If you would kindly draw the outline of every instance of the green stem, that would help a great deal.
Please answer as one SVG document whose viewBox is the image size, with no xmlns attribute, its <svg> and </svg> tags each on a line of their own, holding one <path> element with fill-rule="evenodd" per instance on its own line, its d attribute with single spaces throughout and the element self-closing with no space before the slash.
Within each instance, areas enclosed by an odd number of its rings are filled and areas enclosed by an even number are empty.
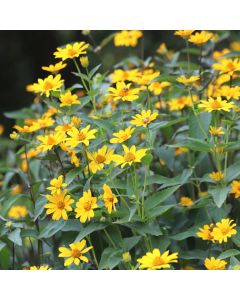
<svg viewBox="0 0 240 300">
<path fill-rule="evenodd" d="M 108 233 L 106 229 L 103 229 L 104 232 L 111 244 L 112 244 L 113 248 L 117 248 L 116 244 L 114 242 Z"/>
<path fill-rule="evenodd" d="M 89 243 L 92 248 L 93 249 L 91 249 L 95 264 L 98 270 L 99 266 L 96 256 L 95 250 L 92 244 L 91 239 L 89 234 L 87 238 L 87 239 Z"/>
</svg>

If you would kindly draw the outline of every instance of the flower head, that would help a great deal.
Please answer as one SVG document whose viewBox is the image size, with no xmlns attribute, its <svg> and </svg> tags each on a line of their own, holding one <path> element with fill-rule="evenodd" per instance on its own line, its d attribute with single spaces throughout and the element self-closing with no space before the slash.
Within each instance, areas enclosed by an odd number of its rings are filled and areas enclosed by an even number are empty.
<svg viewBox="0 0 240 300">
<path fill-rule="evenodd" d="M 164 82 L 154 82 L 149 85 L 148 89 L 152 92 L 153 92 L 154 95 L 159 95 L 163 92 L 164 88 L 169 87 L 171 84 L 168 82 L 162 81 Z"/>
<path fill-rule="evenodd" d="M 92 218 L 94 217 L 94 209 L 97 208 L 98 208 L 97 202 L 97 198 L 92 196 L 92 193 L 90 189 L 88 191 L 83 193 L 83 195 L 78 201 L 76 204 L 76 208 L 75 210 L 76 214 L 76 218 L 80 218 L 80 222 L 83 223 L 85 223 L 88 219 L 88 221 Z"/>
<path fill-rule="evenodd" d="M 188 207 L 193 205 L 193 202 L 191 198 L 187 197 L 181 197 L 180 200 L 180 205 L 183 206 Z"/>
<path fill-rule="evenodd" d="M 119 132 L 113 133 L 113 136 L 115 136 L 115 138 L 110 139 L 110 143 L 114 143 L 112 144 L 118 143 L 122 143 L 129 139 L 130 138 L 131 138 L 133 131 L 134 133 L 134 127 L 133 129 L 130 125 L 130 127 L 128 127 L 124 130 L 120 130 Z"/>
<path fill-rule="evenodd" d="M 14 205 L 16 206 L 11 206 L 11 207 L 8 212 L 8 217 L 9 217 L 16 220 L 21 218 L 25 218 L 25 217 L 27 214 L 27 208 L 26 206 Z"/>
<path fill-rule="evenodd" d="M 225 270 L 227 263 L 225 260 L 216 259 L 213 257 L 209 258 L 206 258 L 204 262 L 204 264 L 208 271 L 209 270 Z"/>
<path fill-rule="evenodd" d="M 48 203 L 44 206 L 47 210 L 46 209 L 46 214 L 52 214 L 52 219 L 54 220 L 58 220 L 62 218 L 65 220 L 69 219 L 68 218 L 67 212 L 72 211 L 72 207 L 71 206 L 74 202 L 70 195 L 65 195 L 67 194 L 67 190 L 62 190 L 64 191 L 59 191 L 58 193 L 54 193 L 51 195 L 46 195 L 46 199 L 47 199 L 49 203 Z"/>
<path fill-rule="evenodd" d="M 44 70 L 51 73 L 56 73 L 63 69 L 68 65 L 66 64 L 65 64 L 60 61 L 61 62 L 59 62 L 54 65 L 44 66 L 43 65 L 42 70 Z"/>
<path fill-rule="evenodd" d="M 183 38 L 187 38 L 195 31 L 193 30 L 179 30 L 175 31 L 174 35 L 177 35 Z"/>
<path fill-rule="evenodd" d="M 131 83 L 125 84 L 126 83 L 122 81 L 116 83 L 116 88 L 110 87 L 109 88 L 109 96 L 112 96 L 114 101 L 121 99 L 121 100 L 130 102 L 135 100 L 138 99 L 139 95 L 139 88 L 135 88 L 131 89 Z"/>
<path fill-rule="evenodd" d="M 224 133 L 223 128 L 221 127 L 216 127 L 210 126 L 209 133 L 212 135 L 223 135 Z"/>
<path fill-rule="evenodd" d="M 197 45 L 202 45 L 209 41 L 213 36 L 213 34 L 208 32 L 202 31 L 200 32 L 198 32 L 193 35 L 190 36 L 189 41 L 189 42 L 193 43 Z"/>
<path fill-rule="evenodd" d="M 98 171 L 103 169 L 105 164 L 110 164 L 112 160 L 112 158 L 114 151 L 113 149 L 108 149 L 108 148 L 105 144 L 103 147 L 99 149 L 95 152 L 91 153 L 92 152 L 87 152 L 87 156 L 90 161 L 89 166 L 91 172 L 95 174 Z"/>
<path fill-rule="evenodd" d="M 224 111 L 229 112 L 231 108 L 235 107 L 233 102 L 227 102 L 226 100 L 222 100 L 222 98 L 221 97 L 217 97 L 217 99 L 213 99 L 211 96 L 208 100 L 208 101 L 203 100 L 199 101 L 202 103 L 197 106 L 207 112 L 218 111 Z"/>
<path fill-rule="evenodd" d="M 220 172 L 213 172 L 209 174 L 209 177 L 213 180 L 217 182 L 221 181 L 224 177 L 224 173 L 219 171 Z"/>
<path fill-rule="evenodd" d="M 61 103 L 60 106 L 61 107 L 74 105 L 72 104 L 80 104 L 80 102 L 78 99 L 77 101 L 78 97 L 78 96 L 71 93 L 71 91 L 69 91 L 61 95 L 59 99 Z"/>
<path fill-rule="evenodd" d="M 64 132 L 55 132 L 57 133 L 50 134 L 43 136 L 37 136 L 37 139 L 41 142 L 39 146 L 38 145 L 37 150 L 44 152 L 45 152 L 52 149 L 54 147 L 58 145 L 64 140 L 65 136 Z"/>
<path fill-rule="evenodd" d="M 54 53 L 55 58 L 59 58 L 63 60 L 72 59 L 76 58 L 87 53 L 86 50 L 87 50 L 89 46 L 90 45 L 84 42 L 76 42 L 73 44 L 67 44 L 65 47 L 61 48 L 57 48 L 57 51 L 55 52 Z"/>
<path fill-rule="evenodd" d="M 131 166 L 133 164 L 131 163 L 141 162 L 141 159 L 145 156 L 148 149 L 143 149 L 137 150 L 135 145 L 131 146 L 131 148 L 129 148 L 125 145 L 122 145 L 124 151 L 124 155 L 118 155 L 114 154 L 112 159 L 115 163 L 116 166 L 121 165 L 121 169 L 122 168 L 127 164 Z"/>
<path fill-rule="evenodd" d="M 49 97 L 52 91 L 53 92 L 60 91 L 60 89 L 63 85 L 64 80 L 61 79 L 61 75 L 59 74 L 54 77 L 52 76 L 54 75 L 49 75 L 47 78 L 43 79 L 38 79 L 38 82 L 33 84 L 33 91 L 36 93 L 40 93 L 41 95 L 45 94 L 47 98 L 48 97 Z"/>
<path fill-rule="evenodd" d="M 84 128 L 79 130 L 78 129 L 74 127 L 67 133 L 70 137 L 66 139 L 66 145 L 71 147 L 73 148 L 77 147 L 81 143 L 85 145 L 85 146 L 89 146 L 89 142 L 91 139 L 95 139 L 95 133 L 98 131 L 95 129 L 91 129 L 90 131 L 90 125 L 88 125 Z"/>
<path fill-rule="evenodd" d="M 235 198 L 239 198 L 240 196 L 240 181 L 236 180 L 234 180 L 231 185 L 231 189 L 230 193 L 234 194 Z"/>
<path fill-rule="evenodd" d="M 239 71 L 240 71 L 240 60 L 238 58 L 234 59 L 226 59 L 224 58 L 217 63 L 213 65 L 213 69 L 221 72 L 220 73 L 220 74 L 227 73 L 230 75 L 233 75 L 234 72 Z"/>
<path fill-rule="evenodd" d="M 204 225 L 203 228 L 199 228 L 199 231 L 197 232 L 197 236 L 201 238 L 203 239 L 201 240 L 208 240 L 214 242 L 214 239 L 212 231 L 213 231 L 214 225 L 215 224 L 211 224 L 209 225 Z"/>
<path fill-rule="evenodd" d="M 88 258 L 83 255 L 93 248 L 92 246 L 85 248 L 86 244 L 86 240 L 84 238 L 84 240 L 73 243 L 69 245 L 70 249 L 65 247 L 60 247 L 59 250 L 60 252 L 59 257 L 62 257 L 67 258 L 64 263 L 64 266 L 68 266 L 74 263 L 75 265 L 79 266 L 80 262 L 82 261 L 86 263 L 88 263 Z"/>
<path fill-rule="evenodd" d="M 198 76 L 191 76 L 187 78 L 188 77 L 182 76 L 180 78 L 179 76 L 176 80 L 176 81 L 185 85 L 187 85 L 195 82 L 199 80 L 201 78 Z"/>
<path fill-rule="evenodd" d="M 44 271 L 48 270 L 52 270 L 52 268 L 51 268 L 47 265 L 43 265 L 45 266 L 30 266 L 29 270 L 44 270 Z"/>
<path fill-rule="evenodd" d="M 142 110 L 141 114 L 138 114 L 132 117 L 133 120 L 129 122 L 132 124 L 137 126 L 137 127 L 141 126 L 145 127 L 150 123 L 157 118 L 158 114 L 157 112 L 153 113 L 152 114 L 151 110 Z"/>
<path fill-rule="evenodd" d="M 163 269 L 170 268 L 170 264 L 173 263 L 177 263 L 178 261 L 178 253 L 174 253 L 170 255 L 169 256 L 169 251 L 165 251 L 162 255 L 160 252 L 160 250 L 155 248 L 152 252 L 148 252 L 141 258 L 136 261 L 139 263 L 140 263 L 140 265 L 139 269 L 146 269 L 150 270 Z"/>
<path fill-rule="evenodd" d="M 103 187 L 104 192 L 103 196 L 104 204 L 107 209 L 109 214 L 113 213 L 112 212 L 112 210 L 116 211 L 116 207 L 115 205 L 118 201 L 116 197 L 113 193 L 110 187 L 106 184 L 104 184 Z"/>
<path fill-rule="evenodd" d="M 222 242 L 227 242 L 228 238 L 229 238 L 237 233 L 236 229 L 233 228 L 237 225 L 234 222 L 234 220 L 230 220 L 228 217 L 227 219 L 223 219 L 219 222 L 217 222 L 214 228 L 212 233 L 214 240 L 218 241 L 221 245 Z"/>
<path fill-rule="evenodd" d="M 50 185 L 52 186 L 46 188 L 51 191 L 52 194 L 56 193 L 60 193 L 62 188 L 64 188 L 68 185 L 67 184 L 63 182 L 63 175 L 61 175 L 57 178 L 55 178 L 50 181 Z"/>
<path fill-rule="evenodd" d="M 123 30 L 115 35 L 114 40 L 114 45 L 117 46 L 135 47 L 137 45 L 138 39 L 142 37 L 142 32 L 138 30 Z"/>
</svg>

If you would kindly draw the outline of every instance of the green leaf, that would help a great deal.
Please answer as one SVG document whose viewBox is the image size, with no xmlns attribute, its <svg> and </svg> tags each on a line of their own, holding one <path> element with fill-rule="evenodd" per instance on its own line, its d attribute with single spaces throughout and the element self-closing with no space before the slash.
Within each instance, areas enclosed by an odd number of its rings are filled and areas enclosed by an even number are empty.
<svg viewBox="0 0 240 300">
<path fill-rule="evenodd" d="M 31 109 L 22 109 L 20 110 L 8 112 L 6 112 L 5 111 L 4 116 L 11 119 L 20 119 L 35 118 L 35 115 Z"/>
<path fill-rule="evenodd" d="M 196 233 L 201 225 L 199 226 L 195 226 L 183 232 L 176 234 L 172 236 L 171 235 L 171 239 L 178 241 L 184 240 L 190 237 L 192 237 L 196 236 Z"/>
<path fill-rule="evenodd" d="M 201 139 L 205 139 L 205 136 L 202 131 L 199 125 L 198 121 L 198 119 L 204 131 L 207 133 L 210 125 L 212 116 L 211 114 L 206 112 L 204 113 L 199 114 L 198 117 L 195 116 L 193 112 L 192 112 L 189 117 L 189 137 L 192 138 Z"/>
<path fill-rule="evenodd" d="M 91 70 L 88 75 L 90 79 L 91 79 L 101 66 L 101 64 L 98 65 Z"/>
<path fill-rule="evenodd" d="M 175 147 L 173 148 L 179 147 L 183 147 L 194 151 L 205 152 L 210 152 L 211 148 L 211 145 L 202 140 L 198 139 L 188 138 L 187 140 L 181 141 L 176 144 L 171 146 L 169 145 L 171 147 Z"/>
<path fill-rule="evenodd" d="M 0 252 L 6 245 L 6 243 L 5 243 L 0 240 Z"/>
<path fill-rule="evenodd" d="M 182 251 L 181 256 L 181 258 L 189 260 L 194 259 L 198 259 L 202 260 L 206 258 L 206 252 L 205 250 L 195 249 L 197 250 L 187 251 Z"/>
<path fill-rule="evenodd" d="M 46 203 L 46 201 L 45 197 L 39 197 L 41 198 L 37 199 L 35 206 L 34 213 L 34 221 L 36 221 L 36 220 L 41 214 L 44 210 L 44 207 Z"/>
<path fill-rule="evenodd" d="M 180 117 L 182 118 L 177 118 L 173 120 L 169 121 L 163 121 L 150 124 L 149 129 L 153 129 L 152 130 L 160 128 L 166 128 L 185 121 L 187 120 L 187 117 Z"/>
<path fill-rule="evenodd" d="M 152 221 L 148 223 L 137 222 L 133 223 L 127 223 L 123 225 L 131 229 L 137 233 L 143 236 L 147 235 L 160 236 L 162 235 L 162 231 L 159 224 L 155 221 Z"/>
<path fill-rule="evenodd" d="M 226 199 L 230 190 L 230 187 L 218 187 L 214 189 L 209 189 L 209 194 L 212 195 L 214 201 L 218 208 L 220 208 L 222 206 Z"/>
<path fill-rule="evenodd" d="M 103 250 L 102 255 L 99 264 L 99 269 L 108 269 L 112 270 L 115 267 L 121 262 L 122 258 L 122 249 L 116 249 L 109 247 Z"/>
<path fill-rule="evenodd" d="M 240 173 L 240 161 L 235 162 L 233 165 L 232 165 L 227 168 L 226 177 L 226 181 L 229 182 L 230 182 L 235 179 L 239 177 Z"/>
<path fill-rule="evenodd" d="M 175 204 L 171 205 L 166 205 L 157 207 L 152 210 L 148 212 L 148 216 L 151 218 L 155 218 L 161 215 L 162 215 L 168 211 L 172 208 L 176 206 Z"/>
<path fill-rule="evenodd" d="M 16 228 L 16 229 L 8 234 L 8 239 L 12 241 L 15 244 L 19 246 L 22 246 L 21 230 L 20 228 Z"/>
<path fill-rule="evenodd" d="M 79 175 L 83 172 L 82 171 L 81 168 L 75 168 L 71 170 L 66 174 L 66 176 L 65 181 L 67 185 L 71 184 L 74 179 Z"/>
<path fill-rule="evenodd" d="M 41 231 L 39 235 L 39 239 L 45 238 L 49 238 L 53 236 L 56 233 L 62 229 L 65 225 L 67 221 L 63 220 L 59 220 L 61 221 L 50 221 L 44 229 L 42 230 Z"/>
<path fill-rule="evenodd" d="M 218 259 L 225 259 L 230 257 L 239 255 L 240 253 L 240 251 L 235 249 L 229 249 L 221 253 L 218 257 Z"/>
<path fill-rule="evenodd" d="M 84 227 L 80 233 L 79 233 L 75 239 L 75 242 L 79 241 L 86 237 L 88 235 L 96 231 L 99 231 L 107 227 L 107 224 L 102 222 L 97 222 L 89 224 L 85 227 L 85 229 Z"/>
<path fill-rule="evenodd" d="M 161 203 L 170 197 L 174 192 L 178 190 L 180 186 L 178 185 L 176 186 L 164 189 L 157 193 L 147 198 L 144 205 L 145 206 L 145 210 L 148 211 L 159 205 Z"/>
<path fill-rule="evenodd" d="M 142 237 L 140 236 L 135 236 L 131 237 L 125 238 L 123 240 L 123 250 L 125 251 L 129 251 L 135 246 L 136 246 Z"/>
</svg>

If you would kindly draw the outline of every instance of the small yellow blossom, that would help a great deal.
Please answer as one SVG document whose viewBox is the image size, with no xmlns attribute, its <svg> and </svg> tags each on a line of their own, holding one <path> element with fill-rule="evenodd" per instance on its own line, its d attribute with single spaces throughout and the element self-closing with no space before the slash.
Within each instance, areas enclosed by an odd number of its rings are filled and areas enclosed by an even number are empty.
<svg viewBox="0 0 240 300">
<path fill-rule="evenodd" d="M 85 254 L 94 247 L 91 246 L 86 248 L 85 249 L 86 244 L 86 240 L 84 238 L 84 240 L 73 243 L 69 245 L 70 249 L 65 247 L 60 247 L 59 250 L 60 254 L 57 256 L 67 258 L 64 263 L 64 266 L 68 266 L 74 263 L 75 265 L 79 266 L 81 260 L 82 261 L 88 264 L 89 260 L 86 256 L 82 255 Z"/>
<path fill-rule="evenodd" d="M 227 102 L 226 100 L 222 100 L 222 98 L 221 97 L 217 97 L 217 99 L 213 99 L 211 96 L 208 100 L 209 101 L 201 100 L 199 105 L 197 106 L 207 112 L 218 111 L 224 111 L 228 112 L 234 107 L 234 103 L 232 102 Z"/>
<path fill-rule="evenodd" d="M 138 114 L 132 117 L 133 120 L 129 122 L 132 124 L 138 127 L 140 126 L 147 127 L 147 125 L 157 118 L 158 114 L 157 112 L 152 113 L 151 110 L 142 110 L 141 114 Z"/>
<path fill-rule="evenodd" d="M 185 85 L 187 85 L 195 82 L 199 80 L 201 78 L 198 76 L 191 76 L 187 78 L 188 77 L 182 76 L 180 78 L 179 76 L 176 80 L 176 81 Z"/>
<path fill-rule="evenodd" d="M 103 187 L 104 192 L 103 196 L 104 204 L 107 209 L 109 214 L 113 213 L 112 212 L 112 210 L 116 211 L 116 207 L 115 204 L 119 202 L 118 201 L 116 197 L 112 192 L 111 188 L 106 184 L 104 184 Z"/>
<path fill-rule="evenodd" d="M 65 68 L 67 65 L 68 64 L 63 64 L 61 61 L 59 62 L 54 65 L 50 64 L 52 65 L 46 66 L 44 66 L 43 65 L 42 70 L 48 71 L 46 72 L 54 73 L 54 74 Z"/>
<path fill-rule="evenodd" d="M 15 185 L 11 187 L 11 192 L 10 190 L 11 195 L 15 195 L 20 194 L 23 192 L 23 188 L 22 185 L 18 184 L 16 185 Z"/>
<path fill-rule="evenodd" d="M 52 186 L 46 188 L 51 191 L 52 194 L 56 193 L 60 193 L 62 188 L 64 188 L 68 185 L 67 184 L 63 182 L 63 175 L 61 175 L 57 178 L 55 178 L 50 181 L 50 185 Z"/>
<path fill-rule="evenodd" d="M 222 127 L 216 127 L 210 126 L 209 133 L 212 135 L 223 135 L 224 133 L 224 131 Z"/>
<path fill-rule="evenodd" d="M 115 163 L 115 166 L 121 165 L 121 169 L 122 168 L 127 164 L 131 166 L 133 164 L 131 163 L 141 162 L 141 159 L 145 156 L 148 149 L 143 149 L 137 150 L 135 145 L 131 146 L 131 148 L 128 148 L 126 145 L 122 145 L 124 151 L 124 155 L 119 155 L 115 154 L 112 159 Z"/>
<path fill-rule="evenodd" d="M 37 150 L 44 152 L 45 152 L 52 149 L 53 147 L 58 145 L 62 142 L 65 137 L 65 136 L 64 132 L 57 132 L 55 133 L 43 136 L 37 136 L 37 138 L 41 143 L 37 148 Z"/>
<path fill-rule="evenodd" d="M 149 85 L 148 89 L 152 92 L 153 92 L 154 95 L 159 95 L 163 92 L 164 88 L 169 87 L 171 84 L 168 82 L 164 82 L 165 81 L 161 82 L 154 82 Z"/>
<path fill-rule="evenodd" d="M 187 148 L 181 147 L 176 147 L 175 150 L 175 156 L 177 156 L 188 152 L 189 150 Z"/>
<path fill-rule="evenodd" d="M 70 137 L 66 139 L 66 145 L 71 147 L 73 148 L 77 147 L 81 143 L 85 145 L 85 146 L 89 146 L 89 141 L 96 138 L 95 135 L 97 132 L 97 130 L 95 129 L 91 129 L 90 131 L 90 125 L 88 125 L 84 128 L 79 130 L 78 129 L 74 127 L 69 131 L 67 133 Z"/>
<path fill-rule="evenodd" d="M 117 46 L 134 47 L 137 45 L 138 41 L 138 39 L 142 37 L 142 32 L 138 30 L 123 30 L 115 35 L 114 40 L 114 45 Z"/>
<path fill-rule="evenodd" d="M 32 266 L 28 269 L 31 270 L 44 270 L 44 271 L 48 270 L 52 270 L 52 268 L 51 268 L 47 265 L 43 266 Z"/>
<path fill-rule="evenodd" d="M 78 96 L 71 93 L 71 91 L 69 91 L 65 93 L 59 96 L 61 97 L 59 98 L 60 102 L 61 102 L 60 107 L 69 106 L 76 104 L 80 104 L 80 102 L 78 99 L 77 101 L 78 97 Z"/>
<path fill-rule="evenodd" d="M 209 174 L 209 177 L 213 180 L 217 182 L 221 181 L 224 177 L 224 173 L 222 172 L 213 172 Z"/>
<path fill-rule="evenodd" d="M 74 202 L 70 195 L 67 195 L 67 190 L 62 190 L 64 191 L 59 191 L 56 193 L 51 194 L 53 195 L 46 195 L 46 199 L 51 203 L 47 203 L 44 207 L 47 209 L 46 212 L 47 215 L 52 214 L 53 214 L 52 217 L 53 220 L 58 220 L 62 218 L 65 220 L 68 220 L 68 217 L 67 212 L 73 211 L 71 206 Z"/>
<path fill-rule="evenodd" d="M 227 262 L 224 260 L 216 259 L 213 257 L 209 258 L 206 258 L 204 262 L 204 264 L 208 271 L 209 270 L 225 270 L 226 268 Z"/>
<path fill-rule="evenodd" d="M 75 213 L 76 211 L 76 218 L 80 218 L 80 222 L 83 223 L 85 223 L 88 219 L 88 221 L 94 217 L 94 209 L 99 207 L 98 206 L 97 201 L 97 197 L 93 197 L 92 194 L 91 190 L 90 189 L 86 192 L 87 191 L 83 192 L 83 196 L 80 198 L 76 204 Z"/>
<path fill-rule="evenodd" d="M 114 101 L 121 99 L 121 100 L 130 102 L 135 100 L 138 99 L 139 95 L 139 88 L 135 88 L 131 89 L 131 83 L 125 84 L 125 82 L 121 81 L 123 82 L 117 82 L 116 84 L 116 88 L 110 87 L 109 88 L 109 96 L 112 96 Z"/>
<path fill-rule="evenodd" d="M 84 56 L 80 57 L 80 62 L 83 68 L 87 68 L 89 64 L 89 60 L 87 56 Z"/>
<path fill-rule="evenodd" d="M 193 205 L 193 202 L 191 198 L 187 197 L 181 197 L 180 200 L 180 205 L 183 206 L 188 207 Z"/>
<path fill-rule="evenodd" d="M 197 232 L 197 236 L 201 238 L 203 239 L 201 240 L 208 240 L 214 242 L 214 238 L 213 233 L 214 224 L 209 224 L 211 225 L 204 225 L 203 228 L 199 228 L 199 231 Z"/>
<path fill-rule="evenodd" d="M 141 75 L 140 71 L 137 69 L 130 70 L 116 69 L 111 75 L 111 79 L 113 83 L 125 81 L 133 81 Z"/>
<path fill-rule="evenodd" d="M 226 59 L 224 58 L 217 63 L 213 65 L 213 69 L 221 72 L 219 73 L 221 74 L 228 73 L 229 75 L 233 75 L 234 72 L 239 71 L 240 71 L 240 60 L 238 58 L 234 59 Z"/>
<path fill-rule="evenodd" d="M 174 253 L 169 255 L 169 251 L 165 251 L 162 255 L 160 251 L 160 250 L 155 248 L 152 252 L 148 252 L 141 258 L 136 261 L 139 263 L 140 263 L 139 269 L 144 269 L 153 270 L 170 268 L 170 264 L 173 263 L 177 263 L 178 261 L 178 253 Z"/>
<path fill-rule="evenodd" d="M 231 185 L 231 189 L 230 193 L 234 194 L 235 198 L 239 198 L 240 196 L 240 181 L 236 180 L 234 180 Z"/>
<path fill-rule="evenodd" d="M 229 218 L 225 219 L 222 219 L 219 223 L 218 221 L 213 229 L 212 233 L 214 240 L 218 241 L 221 245 L 222 242 L 227 242 L 228 238 L 229 238 L 237 233 L 236 229 L 233 228 L 237 226 L 236 225 L 234 222 L 234 220 L 230 220 Z"/>
<path fill-rule="evenodd" d="M 196 30 L 178 30 L 176 31 L 175 31 L 174 35 L 177 35 L 183 38 L 187 38 Z"/>
<path fill-rule="evenodd" d="M 73 59 L 78 57 L 87 53 L 86 50 L 87 50 L 89 46 L 90 45 L 84 42 L 76 42 L 73 44 L 67 44 L 65 47 L 61 48 L 57 48 L 57 51 L 55 52 L 54 53 L 55 58 L 59 58 L 63 60 L 62 61 L 69 59 Z"/>
<path fill-rule="evenodd" d="M 21 218 L 25 218 L 25 217 L 27 214 L 27 207 L 25 206 L 15 205 L 17 206 L 12 206 L 8 212 L 8 217 L 13 218 L 11 219 L 16 219 L 16 220 Z"/>
<path fill-rule="evenodd" d="M 114 143 L 112 144 L 118 143 L 122 143 L 129 139 L 130 137 L 131 139 L 132 133 L 133 133 L 135 129 L 130 126 L 128 127 L 124 130 L 120 130 L 119 132 L 113 133 L 113 136 L 115 136 L 115 138 L 110 139 L 110 143 Z"/>
<path fill-rule="evenodd" d="M 198 32 L 193 35 L 190 36 L 189 41 L 190 42 L 200 46 L 204 44 L 210 40 L 213 36 L 213 34 L 205 31 L 200 31 L 202 32 Z"/>
<path fill-rule="evenodd" d="M 108 148 L 105 144 L 103 147 L 99 149 L 95 152 L 91 153 L 92 152 L 87 152 L 87 156 L 90 161 L 89 166 L 90 171 L 95 174 L 96 172 L 101 170 L 103 169 L 105 164 L 107 164 L 107 165 L 111 163 L 114 152 L 114 150 L 112 149 L 108 149 Z"/>
<path fill-rule="evenodd" d="M 52 76 L 54 75 L 49 75 L 47 78 L 43 79 L 38 79 L 38 82 L 33 84 L 33 91 L 36 93 L 40 93 L 41 95 L 45 94 L 47 98 L 48 97 L 49 97 L 52 91 L 53 92 L 60 91 L 60 89 L 63 85 L 64 80 L 61 79 L 61 75 L 59 74 L 54 77 Z"/>
</svg>

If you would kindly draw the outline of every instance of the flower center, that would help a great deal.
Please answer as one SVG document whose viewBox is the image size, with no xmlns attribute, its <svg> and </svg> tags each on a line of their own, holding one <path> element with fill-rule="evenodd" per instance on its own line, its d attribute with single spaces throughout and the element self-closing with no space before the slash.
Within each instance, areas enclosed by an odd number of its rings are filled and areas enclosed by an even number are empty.
<svg viewBox="0 0 240 300">
<path fill-rule="evenodd" d="M 57 204 L 58 209 L 64 209 L 65 205 L 66 204 L 62 201 L 58 201 Z"/>
<path fill-rule="evenodd" d="M 120 96 L 123 97 L 128 95 L 128 92 L 130 90 L 126 87 L 122 89 L 119 93 Z"/>
<path fill-rule="evenodd" d="M 91 201 L 89 201 L 85 203 L 84 204 L 83 206 L 86 211 L 92 210 L 91 209 Z"/>
<path fill-rule="evenodd" d="M 51 137 L 48 137 L 47 144 L 49 145 L 53 145 L 57 142 L 56 141 L 53 137 L 49 136 Z"/>
<path fill-rule="evenodd" d="M 47 81 L 44 83 L 43 89 L 46 91 L 51 90 L 53 88 L 53 84 L 51 82 Z"/>
<path fill-rule="evenodd" d="M 160 257 L 155 257 L 153 261 L 153 265 L 156 266 L 157 266 L 161 265 L 165 263 L 163 259 Z"/>
<path fill-rule="evenodd" d="M 74 57 L 77 53 L 74 49 L 70 48 L 72 49 L 68 49 L 68 56 L 70 57 Z"/>
<path fill-rule="evenodd" d="M 149 117 L 147 117 L 143 119 L 143 123 L 146 124 L 148 124 L 150 120 L 149 121 Z"/>
<path fill-rule="evenodd" d="M 103 156 L 98 154 L 96 157 L 97 164 L 98 163 L 104 163 L 106 160 L 107 159 Z"/>
<path fill-rule="evenodd" d="M 110 198 L 105 198 L 105 201 L 113 203 L 114 199 L 113 197 L 108 197 Z"/>
<path fill-rule="evenodd" d="M 125 154 L 124 158 L 126 162 L 130 162 L 135 160 L 135 158 L 136 158 L 134 154 L 130 152 L 129 152 Z"/>
<path fill-rule="evenodd" d="M 234 71 L 235 69 L 235 67 L 233 63 L 231 62 L 230 61 L 227 65 L 228 70 L 230 71 Z"/>
<path fill-rule="evenodd" d="M 73 258 L 74 257 L 75 258 L 79 258 L 81 256 L 81 252 L 77 249 L 73 249 L 71 254 Z"/>
<path fill-rule="evenodd" d="M 81 141 L 85 139 L 85 134 L 81 132 L 78 134 L 78 140 Z"/>
<path fill-rule="evenodd" d="M 217 109 L 222 107 L 221 103 L 216 100 L 211 104 L 212 108 Z"/>
</svg>

